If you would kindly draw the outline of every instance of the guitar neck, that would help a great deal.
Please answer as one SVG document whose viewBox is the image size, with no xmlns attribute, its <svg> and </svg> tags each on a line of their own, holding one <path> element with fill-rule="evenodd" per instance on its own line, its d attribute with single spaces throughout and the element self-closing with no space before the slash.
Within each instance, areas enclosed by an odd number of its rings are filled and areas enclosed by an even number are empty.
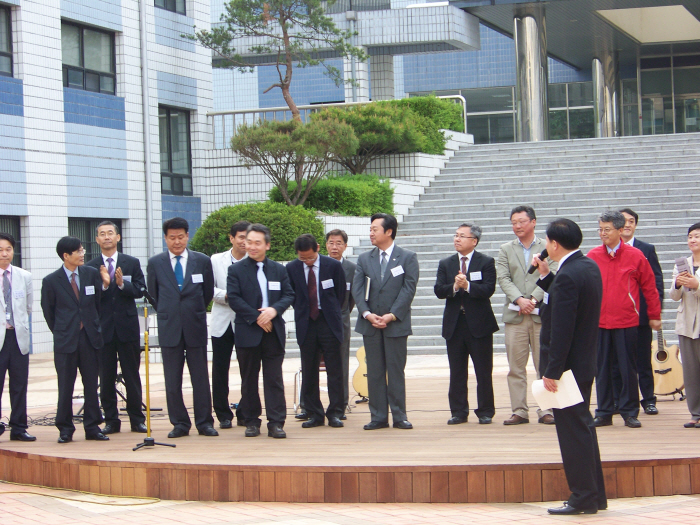
<svg viewBox="0 0 700 525">
<path fill-rule="evenodd" d="M 657 332 L 657 337 L 658 349 L 660 350 L 664 348 L 665 343 L 663 335 L 663 331 L 664 330 L 660 329 Z"/>
</svg>

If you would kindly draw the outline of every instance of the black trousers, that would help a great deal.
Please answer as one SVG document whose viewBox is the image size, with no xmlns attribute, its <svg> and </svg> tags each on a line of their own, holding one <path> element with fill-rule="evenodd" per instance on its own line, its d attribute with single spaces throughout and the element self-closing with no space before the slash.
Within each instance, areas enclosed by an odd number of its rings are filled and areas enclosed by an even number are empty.
<svg viewBox="0 0 700 525">
<path fill-rule="evenodd" d="M 212 399 L 214 411 L 219 421 L 228 420 L 233 420 L 233 413 L 229 404 L 229 376 L 231 360 L 235 340 L 233 329 L 230 323 L 225 333 L 220 337 L 211 336 L 213 354 L 212 363 Z"/>
<path fill-rule="evenodd" d="M 105 344 L 100 354 L 100 398 L 106 423 L 119 428 L 121 424 L 119 416 L 116 387 L 117 365 L 119 363 L 126 391 L 126 407 L 131 427 L 145 422 L 145 416 L 142 409 L 142 386 L 139 372 L 141 353 L 139 341 L 122 343 L 115 335 L 111 341 Z"/>
<path fill-rule="evenodd" d="M 177 347 L 161 347 L 165 382 L 167 407 L 170 421 L 174 427 L 189 431 L 191 427 L 191 421 L 183 400 L 182 383 L 184 364 L 186 360 L 190 375 L 193 392 L 193 396 L 195 423 L 196 428 L 200 430 L 209 426 L 213 426 L 212 407 L 207 360 L 207 347 L 185 348 L 184 336 L 181 338 Z"/>
<path fill-rule="evenodd" d="M 452 417 L 468 417 L 469 411 L 467 382 L 468 358 L 471 357 L 477 382 L 477 408 L 474 412 L 477 417 L 494 417 L 495 411 L 494 394 L 492 380 L 493 358 L 493 336 L 478 338 L 472 337 L 464 314 L 460 314 L 452 338 L 447 341 L 447 350 L 450 372 L 449 392 L 448 396 Z"/>
<path fill-rule="evenodd" d="M 12 330 L 6 330 L 4 342 L 0 354 L 0 415 L 2 414 L 1 407 L 2 395 L 4 388 L 6 373 L 9 372 L 9 388 L 11 411 L 9 423 L 13 433 L 20 434 L 28 429 L 26 404 L 27 394 L 29 355 L 22 355 L 16 337 L 16 331 Z"/>
<path fill-rule="evenodd" d="M 640 394 L 641 392 L 641 406 L 644 407 L 651 404 L 655 405 L 657 401 L 654 391 L 654 376 L 652 366 L 651 344 L 653 335 L 651 327 L 648 324 L 643 326 L 638 326 L 637 355 L 637 372 Z M 613 383 L 615 399 L 615 405 L 619 407 L 619 393 L 622 388 L 622 381 L 619 372 L 619 367 L 616 359 L 614 359 L 613 368 Z"/>
<path fill-rule="evenodd" d="M 567 481 L 572 494 L 568 500 L 568 504 L 576 508 L 585 509 L 603 509 L 607 507 L 607 501 L 596 431 L 590 411 L 590 400 L 593 381 L 577 382 L 583 398 L 582 403 L 563 409 L 554 409 L 555 424 Z"/>
<path fill-rule="evenodd" d="M 286 419 L 286 404 L 282 371 L 282 365 L 285 353 L 274 330 L 270 333 L 265 332 L 259 345 L 252 347 L 237 347 L 237 354 L 241 376 L 241 416 L 247 425 L 261 425 L 262 408 L 258 386 L 260 369 L 262 365 L 265 404 L 268 427 L 272 424 L 279 424 L 283 426 Z"/>
<path fill-rule="evenodd" d="M 616 358 L 619 367 L 620 387 L 618 405 L 618 409 L 622 418 L 637 417 L 639 413 L 639 395 L 637 373 L 637 355 L 638 327 L 615 329 L 599 329 L 596 384 L 597 399 L 598 407 L 596 411 L 596 416 L 603 417 L 612 417 L 614 409 L 614 380 L 613 363 Z"/>
<path fill-rule="evenodd" d="M 340 351 L 342 343 L 337 339 L 326 322 L 322 312 L 319 312 L 319 316 L 316 321 L 309 319 L 306 337 L 300 349 L 302 374 L 301 396 L 304 400 L 304 408 L 309 416 L 323 420 L 324 412 L 319 389 L 319 366 L 321 354 L 323 355 L 326 367 L 329 402 L 328 408 L 325 413 L 328 418 L 335 417 L 339 418 L 344 414 L 343 368 Z"/>
<path fill-rule="evenodd" d="M 58 403 L 55 424 L 61 434 L 71 435 L 76 431 L 73 422 L 73 402 L 72 398 L 78 369 L 82 379 L 84 400 L 83 415 L 83 424 L 86 435 L 92 435 L 100 431 L 99 424 L 103 421 L 99 406 L 98 394 L 99 356 L 100 349 L 92 347 L 84 328 L 80 332 L 78 347 L 75 351 L 68 353 L 54 352 L 54 361 L 57 374 L 58 386 Z"/>
</svg>

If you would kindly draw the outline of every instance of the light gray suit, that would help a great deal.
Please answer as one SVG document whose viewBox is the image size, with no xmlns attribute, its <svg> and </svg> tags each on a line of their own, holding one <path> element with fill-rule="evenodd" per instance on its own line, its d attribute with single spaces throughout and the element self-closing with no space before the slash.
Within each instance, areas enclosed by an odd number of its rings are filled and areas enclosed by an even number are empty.
<svg viewBox="0 0 700 525">
<path fill-rule="evenodd" d="M 419 267 L 416 253 L 394 245 L 385 273 L 384 280 L 380 279 L 380 251 L 377 247 L 359 256 L 352 287 L 353 296 L 358 308 L 357 332 L 363 335 L 367 361 L 369 404 L 372 422 L 388 423 L 388 405 L 390 406 L 394 423 L 407 420 L 405 405 L 405 378 L 404 371 L 407 353 L 407 337 L 412 334 L 411 325 L 411 304 L 414 297 L 419 276 Z M 393 314 L 397 321 L 390 322 L 385 329 L 376 329 L 362 315 L 365 311 L 378 315 Z M 365 302 L 366 282 L 368 276 L 370 281 L 369 288 L 369 300 Z"/>
<path fill-rule="evenodd" d="M 349 401 L 349 373 L 350 343 L 351 335 L 350 316 L 351 312 L 355 305 L 355 301 L 351 293 L 346 293 L 341 309 L 344 339 L 341 345 L 341 358 L 343 370 L 344 398 L 344 405 L 346 409 Z M 345 275 L 347 291 L 351 292 L 354 275 L 355 274 L 356 264 L 343 257 L 341 262 Z"/>
</svg>

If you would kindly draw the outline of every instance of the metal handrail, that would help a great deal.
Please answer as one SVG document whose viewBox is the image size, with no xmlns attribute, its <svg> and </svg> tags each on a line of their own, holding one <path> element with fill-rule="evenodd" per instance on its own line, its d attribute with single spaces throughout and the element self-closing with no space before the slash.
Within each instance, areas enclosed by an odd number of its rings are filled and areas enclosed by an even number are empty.
<svg viewBox="0 0 700 525">
<path fill-rule="evenodd" d="M 216 139 L 216 123 L 217 117 L 221 117 L 222 135 L 224 142 L 226 138 L 226 116 L 232 116 L 233 135 L 237 129 L 236 120 L 236 115 L 251 115 L 252 119 L 243 118 L 244 122 L 251 120 L 255 121 L 259 119 L 268 120 L 280 120 L 285 121 L 291 119 L 291 111 L 288 106 L 250 109 L 217 111 L 207 112 L 206 116 L 211 118 L 211 126 L 212 136 Z M 321 104 L 303 105 L 296 106 L 302 115 L 302 120 L 306 121 L 310 113 L 317 112 L 330 107 L 346 107 L 364 105 L 371 103 L 371 101 L 366 101 L 362 102 L 324 103 Z M 436 97 L 442 99 L 452 99 L 459 100 L 462 106 L 463 112 L 464 128 L 466 133 L 467 127 L 467 109 L 465 97 L 461 95 L 446 95 Z M 263 118 L 266 114 L 270 114 L 273 118 Z M 278 113 L 283 118 L 277 119 Z"/>
</svg>

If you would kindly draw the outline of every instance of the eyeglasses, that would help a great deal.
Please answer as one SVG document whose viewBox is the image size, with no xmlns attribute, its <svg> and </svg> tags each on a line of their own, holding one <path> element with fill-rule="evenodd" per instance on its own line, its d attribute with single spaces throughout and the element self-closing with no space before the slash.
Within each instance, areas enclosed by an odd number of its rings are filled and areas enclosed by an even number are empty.
<svg viewBox="0 0 700 525">
<path fill-rule="evenodd" d="M 511 222 L 512 226 L 520 226 L 528 224 L 528 223 L 532 221 L 529 219 L 520 219 L 522 220 L 512 221 Z"/>
<path fill-rule="evenodd" d="M 613 231 L 615 231 L 615 228 L 611 228 L 607 227 L 609 228 L 603 228 L 605 229 L 600 228 L 597 230 L 599 234 L 601 233 L 606 235 L 612 232 Z"/>
<path fill-rule="evenodd" d="M 83 248 L 79 250 L 77 250 L 74 252 L 72 253 L 75 253 L 79 255 L 84 255 L 86 254 L 86 250 Z"/>
<path fill-rule="evenodd" d="M 454 237 L 456 240 L 457 238 L 464 239 L 477 239 L 476 237 L 472 236 L 468 236 L 457 234 L 455 234 Z"/>
</svg>

